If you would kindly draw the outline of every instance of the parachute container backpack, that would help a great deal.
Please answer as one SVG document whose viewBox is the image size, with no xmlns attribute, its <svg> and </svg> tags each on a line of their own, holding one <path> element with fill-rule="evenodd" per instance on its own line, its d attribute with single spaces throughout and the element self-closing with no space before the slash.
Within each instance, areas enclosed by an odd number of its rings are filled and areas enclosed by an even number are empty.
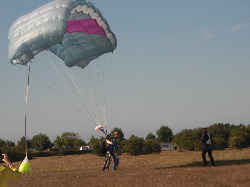
<svg viewBox="0 0 250 187">
<path fill-rule="evenodd" d="M 91 61 L 106 53 L 113 52 L 117 46 L 117 40 L 115 35 L 111 30 L 107 21 L 99 10 L 90 2 L 86 0 L 54 0 L 31 12 L 19 18 L 10 26 L 9 30 L 8 39 L 9 43 L 8 48 L 8 61 L 12 64 L 28 65 L 28 72 L 30 71 L 31 60 L 38 54 L 43 51 L 46 50 L 59 57 L 64 64 L 69 67 L 76 66 L 84 69 Z M 31 171 L 27 156 L 27 148 L 26 151 L 26 156 L 20 167 L 20 172 L 24 173 L 28 173 Z M 29 93 L 29 73 L 28 74 L 27 85 L 28 90 L 25 94 Z M 26 126 L 27 116 L 25 113 L 25 135 L 26 133 Z"/>
</svg>

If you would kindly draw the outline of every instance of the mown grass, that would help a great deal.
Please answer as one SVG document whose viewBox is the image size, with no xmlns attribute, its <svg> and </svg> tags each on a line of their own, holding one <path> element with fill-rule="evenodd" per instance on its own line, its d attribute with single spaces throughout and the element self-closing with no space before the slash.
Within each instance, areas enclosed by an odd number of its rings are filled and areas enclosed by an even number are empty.
<svg viewBox="0 0 250 187">
<path fill-rule="evenodd" d="M 101 171 L 103 164 L 103 158 L 91 154 L 62 156 L 36 158 L 30 161 L 33 170 L 31 174 L 23 177 L 17 181 L 12 182 L 9 186 L 32 187 L 43 186 L 47 187 L 62 186 L 80 186 L 112 186 L 116 187 L 145 186 L 168 186 L 181 187 L 198 186 L 225 187 L 250 186 L 250 149 L 245 149 L 241 150 L 233 150 L 215 151 L 213 152 L 216 163 L 216 167 L 203 167 L 201 161 L 201 152 L 187 152 L 165 151 L 159 154 L 144 155 L 140 156 L 121 155 L 119 169 L 116 171 L 111 171 L 105 172 Z M 14 163 L 17 165 L 20 163 Z"/>
</svg>

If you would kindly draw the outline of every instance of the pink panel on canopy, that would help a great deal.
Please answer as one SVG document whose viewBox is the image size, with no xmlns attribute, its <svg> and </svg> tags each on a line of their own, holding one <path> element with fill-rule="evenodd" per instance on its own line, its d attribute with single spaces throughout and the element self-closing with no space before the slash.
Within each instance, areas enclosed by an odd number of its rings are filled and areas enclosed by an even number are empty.
<svg viewBox="0 0 250 187">
<path fill-rule="evenodd" d="M 73 20 L 67 21 L 67 26 L 66 31 L 67 33 L 82 32 L 88 34 L 95 34 L 100 35 L 106 37 L 106 35 L 104 29 L 98 25 L 97 21 L 94 19 L 87 19 L 83 20 Z"/>
</svg>

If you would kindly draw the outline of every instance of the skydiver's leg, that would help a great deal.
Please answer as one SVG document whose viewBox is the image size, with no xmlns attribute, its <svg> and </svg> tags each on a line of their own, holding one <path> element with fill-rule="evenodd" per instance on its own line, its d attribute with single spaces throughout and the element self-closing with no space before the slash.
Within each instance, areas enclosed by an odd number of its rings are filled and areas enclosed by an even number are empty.
<svg viewBox="0 0 250 187">
<path fill-rule="evenodd" d="M 113 159 L 114 163 L 112 168 L 114 171 L 117 167 L 119 162 L 119 160 L 113 151 L 110 152 L 110 153 Z"/>
</svg>

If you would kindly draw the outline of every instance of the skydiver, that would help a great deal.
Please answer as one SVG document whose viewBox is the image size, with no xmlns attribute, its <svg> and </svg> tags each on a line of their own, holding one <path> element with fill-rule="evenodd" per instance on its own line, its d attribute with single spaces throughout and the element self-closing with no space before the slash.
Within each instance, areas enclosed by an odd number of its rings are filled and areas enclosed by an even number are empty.
<svg viewBox="0 0 250 187">
<path fill-rule="evenodd" d="M 119 135 L 117 131 L 116 130 L 113 134 L 113 137 L 109 136 L 111 135 L 106 136 L 107 141 L 108 140 L 112 140 L 108 143 L 107 144 L 107 149 L 110 153 L 113 159 L 114 163 L 112 167 L 113 170 L 116 170 L 118 166 L 119 162 L 119 158 L 116 156 L 115 151 L 118 151 L 118 147 L 116 139 L 119 138 Z"/>
<path fill-rule="evenodd" d="M 105 147 L 105 151 L 109 151 L 113 159 L 114 163 L 112 167 L 113 170 L 116 170 L 118 166 L 119 162 L 119 158 L 116 156 L 115 151 L 118 151 L 118 147 L 116 139 L 119 138 L 119 133 L 116 131 L 113 132 L 113 138 L 110 133 L 107 132 L 107 130 L 104 130 L 104 126 L 100 125 L 96 126 L 95 131 L 100 130 L 103 134 L 105 134 L 105 143 L 104 141 Z"/>
</svg>

